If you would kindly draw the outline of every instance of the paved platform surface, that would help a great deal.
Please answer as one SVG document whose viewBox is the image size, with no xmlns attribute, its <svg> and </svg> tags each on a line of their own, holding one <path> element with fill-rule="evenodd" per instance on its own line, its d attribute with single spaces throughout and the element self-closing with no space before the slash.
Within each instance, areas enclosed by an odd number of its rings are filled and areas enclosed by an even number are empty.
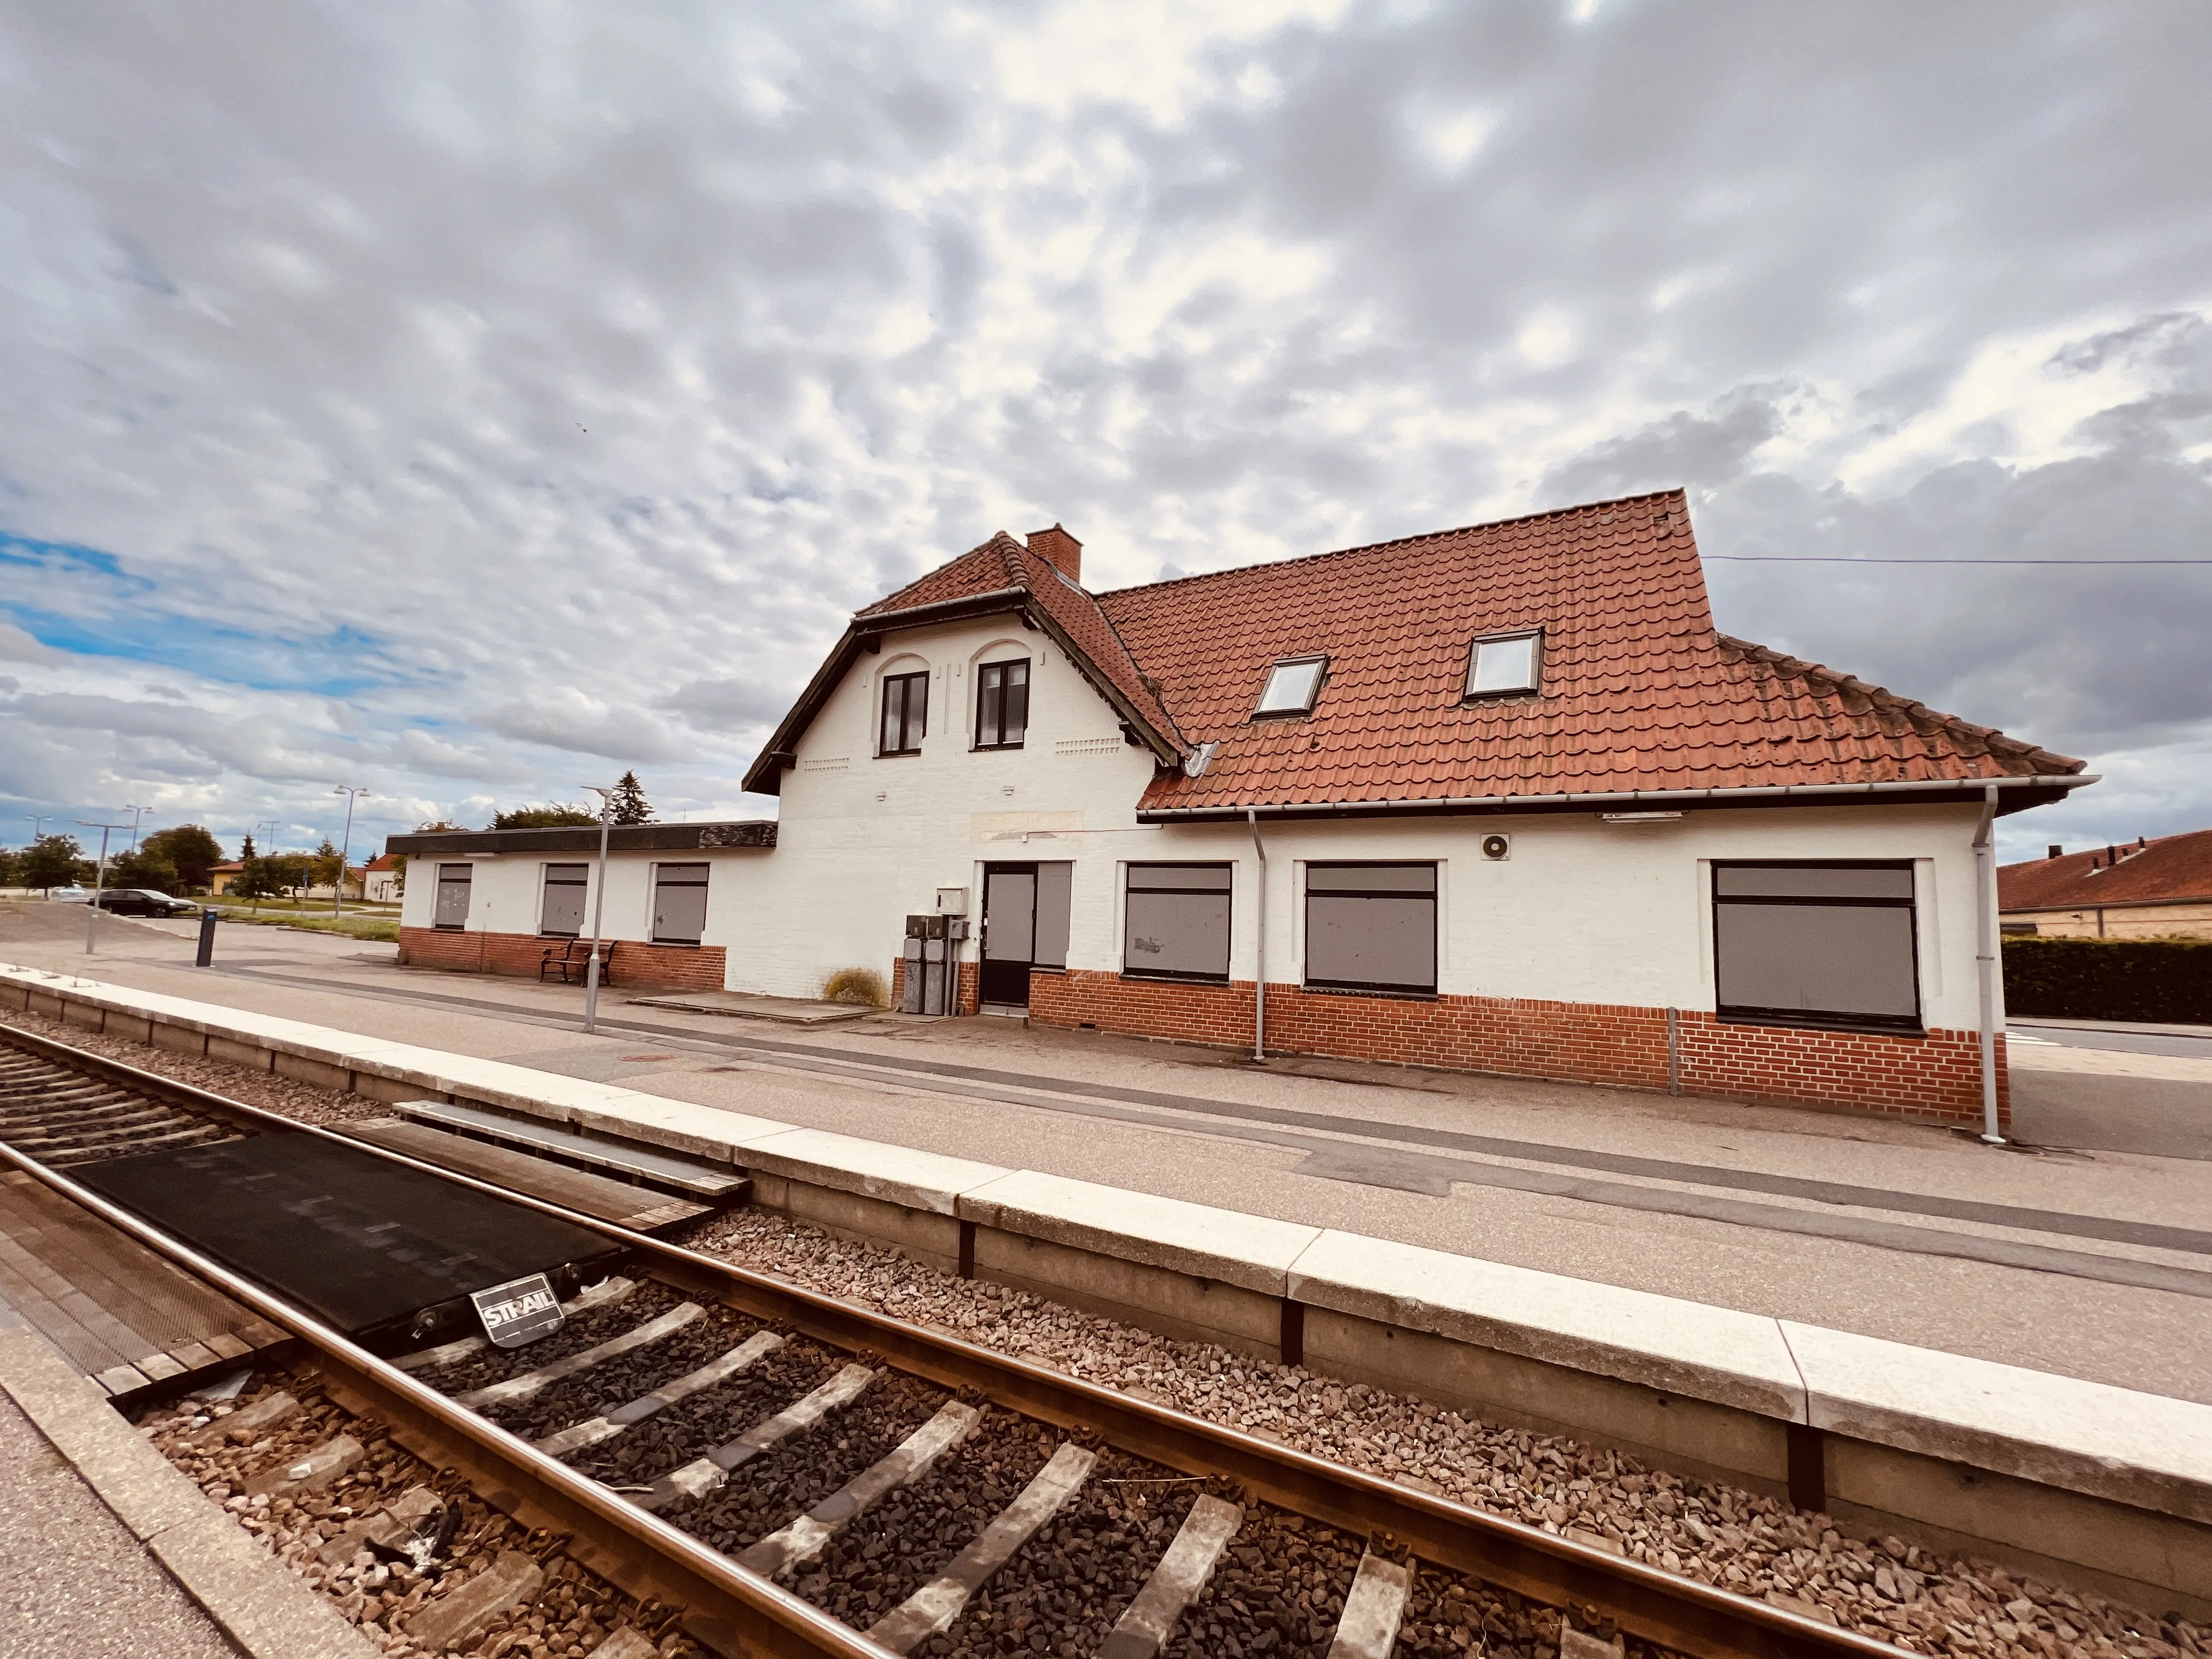
<svg viewBox="0 0 2212 1659">
<path fill-rule="evenodd" d="M 112 1513 L 12 1400 L 0 1392 L 0 1652 L 14 1659 L 237 1659 L 238 1650 Z"/>
<path fill-rule="evenodd" d="M 391 947 L 266 928 L 223 930 L 215 969 L 192 969 L 184 927 L 117 925 L 97 958 L 0 915 L 0 954 L 24 963 L 624 1086 L 702 1104 L 1452 1251 L 2212 1403 L 2212 1184 L 2201 1158 L 2136 1150 L 1993 1150 L 1950 1129 L 1630 1091 L 1315 1060 L 1252 1065 L 1218 1051 L 1028 1028 L 1016 1020 L 876 1018 L 821 1030 L 629 1005 L 618 990 L 603 1002 L 603 1032 L 580 1032 L 581 992 L 520 981 L 397 969 Z M 2161 1132 L 2187 1144 L 2191 1123 L 2212 1121 L 2212 1060 L 2066 1044 L 2041 1030 L 2015 1051 L 2015 1090 L 2064 1106 L 2094 1089 L 2121 1091 Z"/>
</svg>

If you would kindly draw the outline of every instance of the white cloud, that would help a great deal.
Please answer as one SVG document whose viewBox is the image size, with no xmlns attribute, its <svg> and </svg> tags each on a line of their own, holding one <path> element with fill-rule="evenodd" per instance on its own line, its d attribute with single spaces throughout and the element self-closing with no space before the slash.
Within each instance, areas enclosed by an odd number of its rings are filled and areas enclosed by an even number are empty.
<svg viewBox="0 0 2212 1659">
<path fill-rule="evenodd" d="M 51 664 L 62 660 L 64 654 L 46 645 L 22 628 L 6 622 L 0 622 L 0 660 L 24 663 Z"/>
<path fill-rule="evenodd" d="M 1692 9 L 1311 4 L 652 12 L 551 1 L 486 23 L 416 0 L 292 19 L 283 52 L 226 13 L 170 38 L 18 8 L 0 27 L 0 655 L 18 683 L 0 726 L 0 798 L 45 807 L 155 798 L 167 817 L 318 826 L 332 781 L 368 782 L 374 830 L 567 794 L 596 768 L 636 764 L 667 812 L 758 810 L 735 791 L 752 748 L 854 608 L 996 530 L 1065 520 L 1101 586 L 1349 544 L 1559 503 L 1559 492 L 1689 483 L 1705 549 L 2203 546 L 2212 371 L 2180 316 L 2207 308 L 2212 185 L 2170 159 L 2212 148 L 2212 115 L 2189 74 L 2212 47 L 2212 14 L 2043 3 L 1997 18 L 1967 9 L 1899 38 L 1814 9 L 1778 30 L 1753 0 Z M 2177 756 L 2212 715 L 2202 675 L 2040 577 L 2014 576 L 1999 629 L 1989 588 L 1916 579 L 1893 659 L 1811 572 L 1715 581 L 1741 623 L 2064 750 Z M 2146 594 L 2161 640 L 2212 631 L 2212 599 L 2183 582 Z M 2184 779 L 2154 811 L 2212 820 L 2212 785 Z M 2058 638 L 2078 696 L 2057 696 L 2039 652 Z"/>
</svg>

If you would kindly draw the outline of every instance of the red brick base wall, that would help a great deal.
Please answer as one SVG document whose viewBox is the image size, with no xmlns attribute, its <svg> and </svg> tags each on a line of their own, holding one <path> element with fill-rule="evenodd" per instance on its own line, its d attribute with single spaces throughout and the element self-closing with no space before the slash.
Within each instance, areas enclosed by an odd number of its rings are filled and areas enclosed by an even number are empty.
<svg viewBox="0 0 2212 1659">
<path fill-rule="evenodd" d="M 1268 986 L 1267 1042 L 1271 1050 L 1662 1090 L 1669 1082 L 1666 1012 L 1664 1009 L 1455 995 L 1421 1000 L 1310 993 L 1293 985 Z M 1938 1029 L 1922 1039 L 1721 1024 L 1711 1012 L 1684 1011 L 1679 1016 L 1680 1082 L 1684 1092 L 1761 1101 L 1838 1105 L 1887 1114 L 1979 1123 L 1981 1115 L 1978 1033 Z M 1040 1024 L 1230 1045 L 1249 1045 L 1253 1036 L 1254 985 L 1190 985 L 1127 979 L 1113 973 L 1073 970 L 1031 976 L 1031 1018 Z M 2010 1120 L 2003 1038 L 1997 1049 L 2001 1123 Z"/>
<path fill-rule="evenodd" d="M 398 960 L 404 965 L 536 978 L 545 951 L 560 947 L 563 941 L 532 935 L 412 927 L 402 927 Z M 605 941 L 606 983 L 622 988 L 720 990 L 726 986 L 726 947 L 653 945 L 632 940 Z"/>
</svg>

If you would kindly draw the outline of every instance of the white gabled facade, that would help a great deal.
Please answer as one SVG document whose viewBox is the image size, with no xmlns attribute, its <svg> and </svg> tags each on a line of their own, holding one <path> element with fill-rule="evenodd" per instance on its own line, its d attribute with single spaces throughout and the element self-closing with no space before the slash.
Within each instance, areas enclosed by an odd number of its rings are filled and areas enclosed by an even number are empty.
<svg viewBox="0 0 2212 1659">
<path fill-rule="evenodd" d="M 843 969 L 902 978 L 919 951 L 951 952 L 952 1012 L 1025 1012 L 1036 1023 L 1242 1047 L 1266 1036 L 1268 1048 L 1754 1098 L 1814 1102 L 1978 1123 L 2005 1110 L 1998 996 L 1981 989 L 1984 814 L 2006 790 L 2026 806 L 2090 781 L 2076 763 L 1713 631 L 1679 496 L 1667 495 L 1291 562 L 1282 591 L 1305 597 L 1275 614 L 1272 573 L 1237 572 L 1094 599 L 1076 580 L 1080 547 L 1057 526 L 1020 544 L 1003 534 L 859 615 L 747 775 L 746 787 L 781 796 L 775 824 L 654 825 L 617 832 L 603 913 L 615 981 L 814 998 Z M 548 866 L 592 862 L 588 833 L 564 830 L 394 838 L 410 856 L 402 960 L 515 974 L 573 967 L 580 888 L 549 899 Z M 1027 720 L 1018 744 L 982 740 L 982 672 L 1027 665 Z M 707 872 L 702 921 L 671 936 L 670 867 Z M 1271 668 L 1322 662 L 1295 709 L 1255 703 Z M 1468 653 L 1530 640 L 1496 702 Z M 922 735 L 886 742 L 888 712 L 908 705 L 927 686 Z M 1451 597 L 1427 612 L 1413 600 L 1441 569 Z"/>
</svg>

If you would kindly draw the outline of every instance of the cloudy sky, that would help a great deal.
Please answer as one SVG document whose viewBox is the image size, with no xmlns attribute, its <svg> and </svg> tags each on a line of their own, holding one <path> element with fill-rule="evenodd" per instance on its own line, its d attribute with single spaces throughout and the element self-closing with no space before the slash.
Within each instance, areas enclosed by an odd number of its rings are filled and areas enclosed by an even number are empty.
<svg viewBox="0 0 2212 1659">
<path fill-rule="evenodd" d="M 1066 522 L 1098 588 L 1431 530 L 1647 488 L 1686 485 L 1721 626 L 2087 759 L 2108 780 L 2075 803 L 2009 820 L 2007 854 L 2212 825 L 2212 568 L 1730 563 L 1719 556 L 2115 561 L 2212 557 L 2212 10 L 2192 0 L 2097 5 L 1534 0 L 1528 3 L 983 5 L 195 4 L 13 0 L 0 10 L 0 843 L 21 842 L 34 814 L 96 818 L 131 803 L 235 835 L 266 819 L 293 845 L 337 830 L 337 783 L 367 785 L 368 835 L 557 797 L 635 765 L 665 817 L 758 813 L 737 777 L 850 610 L 992 532 Z"/>
</svg>

